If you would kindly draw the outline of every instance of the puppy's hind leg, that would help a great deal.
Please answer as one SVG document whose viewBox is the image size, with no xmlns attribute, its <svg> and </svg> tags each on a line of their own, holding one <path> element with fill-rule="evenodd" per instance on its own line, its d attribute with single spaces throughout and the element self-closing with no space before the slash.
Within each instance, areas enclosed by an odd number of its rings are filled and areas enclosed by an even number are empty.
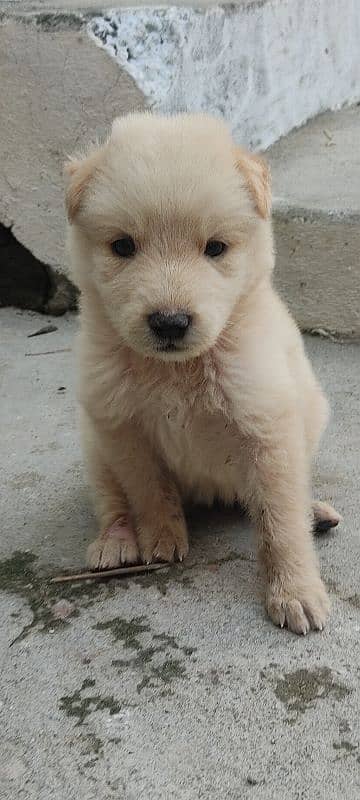
<svg viewBox="0 0 360 800">
<path fill-rule="evenodd" d="M 313 501 L 312 507 L 313 515 L 313 529 L 315 533 L 324 533 L 336 527 L 341 520 L 341 515 L 330 505 L 324 502 L 318 501 Z"/>
<path fill-rule="evenodd" d="M 113 568 L 124 564 L 138 562 L 139 554 L 135 530 L 131 521 L 127 499 L 122 489 L 116 480 L 110 468 L 99 460 L 99 453 L 97 453 L 97 460 L 92 463 L 90 471 L 91 482 L 95 493 L 95 507 L 100 529 L 100 536 L 89 545 L 87 552 L 87 564 L 92 569 L 100 569 Z"/>
<path fill-rule="evenodd" d="M 328 403 L 320 388 L 316 385 L 312 392 L 311 401 L 306 408 L 305 425 L 305 430 L 308 456 L 311 464 L 314 456 L 319 446 L 320 439 L 328 421 L 329 413 L 329 408 Z M 330 505 L 324 502 L 318 501 L 313 501 L 312 505 L 313 519 L 313 530 L 317 533 L 323 533 L 337 526 L 341 520 L 340 514 Z"/>
<path fill-rule="evenodd" d="M 304 420 L 306 448 L 310 466 L 312 466 L 313 459 L 318 449 L 321 437 L 326 427 L 329 416 L 329 405 L 319 386 L 315 381 L 308 364 L 306 364 L 306 369 L 310 376 L 309 402 L 306 403 Z M 313 501 L 312 505 L 313 519 L 313 531 L 316 533 L 323 533 L 337 526 L 341 520 L 340 514 L 330 505 L 324 502 L 318 501 Z"/>
</svg>

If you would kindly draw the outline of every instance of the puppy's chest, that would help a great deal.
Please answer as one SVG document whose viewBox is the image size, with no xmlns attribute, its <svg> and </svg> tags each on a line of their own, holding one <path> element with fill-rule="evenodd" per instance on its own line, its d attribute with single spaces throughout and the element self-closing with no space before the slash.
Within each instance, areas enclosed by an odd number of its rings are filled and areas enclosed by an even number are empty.
<svg viewBox="0 0 360 800">
<path fill-rule="evenodd" d="M 177 473 L 184 474 L 189 469 L 194 477 L 198 472 L 199 476 L 205 473 L 213 474 L 221 468 L 230 469 L 239 456 L 239 435 L 237 427 L 229 415 L 225 399 L 222 395 L 221 390 L 205 384 L 197 392 L 187 387 L 174 387 L 168 392 L 161 392 L 142 407 L 142 424 L 156 451 L 160 452 L 165 462 Z"/>
</svg>

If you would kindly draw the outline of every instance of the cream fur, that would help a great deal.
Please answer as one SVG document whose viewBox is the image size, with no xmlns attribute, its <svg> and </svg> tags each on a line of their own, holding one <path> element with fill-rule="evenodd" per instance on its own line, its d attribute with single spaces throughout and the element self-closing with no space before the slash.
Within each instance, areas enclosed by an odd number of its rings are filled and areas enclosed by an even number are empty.
<svg viewBox="0 0 360 800">
<path fill-rule="evenodd" d="M 101 533 L 88 552 L 91 567 L 114 566 L 125 561 L 182 558 L 188 553 L 188 537 L 181 503 L 188 499 L 211 504 L 216 497 L 230 504 L 237 500 L 247 507 L 258 529 L 260 558 L 265 572 L 267 611 L 275 623 L 299 633 L 323 627 L 329 606 L 313 547 L 310 487 L 311 461 L 328 418 L 327 404 L 304 352 L 299 331 L 272 287 L 273 245 L 270 216 L 270 178 L 264 161 L 234 147 L 225 125 L 207 116 L 183 115 L 170 118 L 139 114 L 115 120 L 108 141 L 83 159 L 72 160 L 68 167 L 67 205 L 70 220 L 69 243 L 75 279 L 82 292 L 80 351 L 80 389 L 84 445 Z M 194 321 L 176 352 L 160 352 L 147 323 L 147 315 L 157 310 L 187 311 Z M 122 259 L 112 253 L 111 242 L 130 234 L 138 247 L 133 259 Z M 336 525 L 340 518 L 332 508 L 318 503 L 314 509 L 316 521 Z M 203 255 L 207 240 L 220 238 L 229 247 L 217 260 Z M 115 533 L 125 526 L 125 541 Z"/>
</svg>

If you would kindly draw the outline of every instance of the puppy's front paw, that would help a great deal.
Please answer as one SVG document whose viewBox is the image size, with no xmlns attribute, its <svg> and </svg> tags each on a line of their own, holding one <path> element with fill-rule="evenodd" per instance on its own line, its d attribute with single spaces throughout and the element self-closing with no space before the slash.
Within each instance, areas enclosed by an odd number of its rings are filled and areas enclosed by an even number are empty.
<svg viewBox="0 0 360 800">
<path fill-rule="evenodd" d="M 87 551 L 87 564 L 92 570 L 113 568 L 130 563 L 136 563 L 139 559 L 139 552 L 135 532 L 132 526 L 127 519 L 122 518 L 117 520 L 105 530 L 103 534 L 90 544 Z"/>
<path fill-rule="evenodd" d="M 307 634 L 310 629 L 322 631 L 330 609 L 330 603 L 324 586 L 319 576 L 314 576 L 313 581 L 279 580 L 269 585 L 266 596 L 266 606 L 269 616 L 276 625 L 287 628 L 297 634 Z"/>
<path fill-rule="evenodd" d="M 167 520 L 155 522 L 150 524 L 144 521 L 138 528 L 138 535 L 140 551 L 142 559 L 145 563 L 149 563 L 153 561 L 158 561 L 171 562 L 175 560 L 183 560 L 187 555 L 189 551 L 188 536 L 185 521 L 181 514 L 172 514 Z"/>
</svg>

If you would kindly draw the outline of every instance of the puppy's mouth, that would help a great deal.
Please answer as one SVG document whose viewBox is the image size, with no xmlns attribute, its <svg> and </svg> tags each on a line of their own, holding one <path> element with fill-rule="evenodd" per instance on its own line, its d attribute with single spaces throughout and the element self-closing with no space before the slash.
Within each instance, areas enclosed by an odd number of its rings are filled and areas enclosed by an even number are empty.
<svg viewBox="0 0 360 800">
<path fill-rule="evenodd" d="M 153 342 L 151 348 L 153 356 L 165 361 L 175 361 L 180 360 L 182 361 L 192 357 L 192 349 L 189 344 L 182 341 L 175 341 L 171 338 L 167 338 L 157 342 Z"/>
<path fill-rule="evenodd" d="M 181 347 L 173 341 L 169 340 L 157 345 L 156 347 L 156 351 L 160 353 L 165 353 L 182 352 L 184 349 L 184 347 Z"/>
</svg>

